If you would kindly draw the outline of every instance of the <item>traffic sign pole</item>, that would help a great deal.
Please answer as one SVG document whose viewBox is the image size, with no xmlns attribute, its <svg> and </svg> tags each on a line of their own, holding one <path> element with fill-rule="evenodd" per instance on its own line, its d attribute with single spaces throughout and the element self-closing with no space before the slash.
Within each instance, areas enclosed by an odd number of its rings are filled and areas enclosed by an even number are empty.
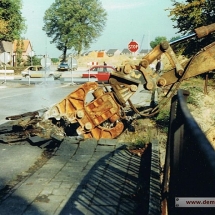
<svg viewBox="0 0 215 215">
<path fill-rule="evenodd" d="M 51 59 L 49 57 L 45 56 L 41 59 L 41 64 L 44 69 L 45 67 L 45 82 L 46 84 L 46 79 L 47 69 L 49 69 L 51 65 Z"/>
<path fill-rule="evenodd" d="M 71 56 L 68 60 L 68 64 L 69 68 L 71 71 L 71 85 L 75 85 L 74 81 L 73 80 L 73 59 Z"/>
<path fill-rule="evenodd" d="M 4 52 L 0 54 L 0 61 L 5 64 L 4 66 L 5 70 L 5 82 L 6 84 L 6 64 L 11 60 L 11 56 L 6 52 Z"/>
<path fill-rule="evenodd" d="M 32 62 L 32 58 L 34 55 L 34 51 L 30 51 L 32 52 L 29 52 L 29 55 L 31 59 L 31 67 L 33 65 Z M 30 71 L 28 71 L 29 77 L 28 76 L 29 85 L 30 87 L 30 81 L 31 83 L 30 78 Z"/>
</svg>

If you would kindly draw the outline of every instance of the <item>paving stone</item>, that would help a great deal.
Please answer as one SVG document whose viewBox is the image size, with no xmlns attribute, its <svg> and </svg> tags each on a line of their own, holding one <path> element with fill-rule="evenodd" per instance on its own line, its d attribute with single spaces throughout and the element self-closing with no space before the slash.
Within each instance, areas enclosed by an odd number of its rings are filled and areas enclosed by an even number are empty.
<svg viewBox="0 0 215 215">
<path fill-rule="evenodd" d="M 0 214 L 3 215 L 13 215 L 22 214 L 26 208 L 28 204 L 22 197 L 16 196 L 12 196 L 11 198 L 7 198 L 1 205 L 0 210 Z"/>
<path fill-rule="evenodd" d="M 53 194 L 54 189 L 55 189 L 57 188 L 50 187 L 46 187 L 41 191 L 40 195 L 49 195 Z"/>
<path fill-rule="evenodd" d="M 99 191 L 97 190 L 94 196 L 91 204 L 99 206 L 100 205 L 107 206 L 111 205 L 113 206 L 117 206 L 121 196 L 121 192 L 119 191 L 117 191 L 113 190 L 115 191 L 106 190 L 106 192 L 102 191 Z"/>
<path fill-rule="evenodd" d="M 78 161 L 71 159 L 65 164 L 65 167 L 69 167 L 74 168 L 78 167 L 83 168 L 87 165 L 87 162 L 85 161 Z"/>
<path fill-rule="evenodd" d="M 118 209 L 117 210 L 117 215 L 134 215 L 135 213 L 135 209 L 137 206 L 138 205 L 134 202 L 130 200 L 128 203 L 124 204 L 122 203 L 120 204 Z M 143 211 L 142 214 L 144 214 Z"/>
<path fill-rule="evenodd" d="M 17 210 L 13 215 L 40 215 L 44 214 L 49 215 L 92 215 L 121 214 L 128 215 L 136 208 L 136 202 L 128 197 L 136 192 L 138 181 L 138 173 L 140 162 L 140 158 L 136 158 L 126 151 L 124 145 L 115 149 L 115 145 L 119 146 L 116 140 L 110 144 L 111 140 L 102 139 L 98 141 L 94 139 L 89 139 L 78 143 L 74 143 L 66 137 L 61 144 L 56 154 L 34 174 L 29 176 L 23 183 L 16 187 L 14 194 L 9 198 L 19 196 L 23 199 L 25 208 L 22 212 Z M 4 215 L 12 215 L 6 211 Z M 0 203 L 0 211 L 2 206 Z"/>
<path fill-rule="evenodd" d="M 113 156 L 115 154 L 113 152 L 99 151 L 95 151 L 91 160 L 93 160 L 98 161 L 99 159 L 106 160 Z"/>
<path fill-rule="evenodd" d="M 28 210 L 30 211 L 35 210 L 35 208 L 40 212 L 37 214 L 50 214 L 50 215 L 54 213 L 56 211 L 60 204 L 60 202 L 54 202 L 50 201 L 46 203 L 47 202 L 42 202 L 36 201 L 38 202 L 33 202 Z"/>
<path fill-rule="evenodd" d="M 96 147 L 96 152 L 104 151 L 105 152 L 113 152 L 115 150 L 115 146 L 100 145 L 99 145 Z"/>
<path fill-rule="evenodd" d="M 38 136 L 31 136 L 33 137 L 30 136 L 26 139 L 33 145 L 42 144 L 48 142 L 50 142 L 50 139 L 43 138 Z"/>
<path fill-rule="evenodd" d="M 38 215 L 43 213 L 36 208 L 32 207 L 29 207 L 31 208 L 27 208 L 29 209 L 22 214 L 23 215 Z"/>
<path fill-rule="evenodd" d="M 76 137 L 74 136 L 67 136 L 63 139 L 65 140 L 60 144 L 68 143 L 69 144 L 75 144 L 76 145 L 77 144 L 78 145 L 80 141 L 77 135 Z"/>
<path fill-rule="evenodd" d="M 42 190 L 43 189 L 37 190 L 39 189 L 24 190 L 24 189 L 22 190 L 18 189 L 10 196 L 19 196 L 25 199 L 26 202 L 29 203 L 33 201 L 37 196 L 39 191 L 40 193 Z"/>
<path fill-rule="evenodd" d="M 96 146 L 92 146 L 89 142 L 89 144 L 85 144 L 81 143 L 79 146 L 79 147 L 76 153 L 76 157 L 78 155 L 92 155 L 94 153 Z"/>
<path fill-rule="evenodd" d="M 78 144 L 73 144 L 68 141 L 63 141 L 55 154 L 57 156 L 65 156 L 72 157 L 75 153 L 78 147 Z"/>
<path fill-rule="evenodd" d="M 70 173 L 69 174 L 79 173 L 83 171 L 84 167 L 82 166 L 71 167 L 70 165 L 70 167 L 66 166 L 68 167 L 64 167 L 61 169 L 61 173 L 64 174 L 64 173 L 66 174 Z"/>
<path fill-rule="evenodd" d="M 73 183 L 67 183 L 65 182 L 61 184 L 59 189 L 66 189 L 70 190 L 73 185 Z"/>
<path fill-rule="evenodd" d="M 72 158 L 71 160 L 74 161 L 76 161 L 85 162 L 83 161 L 88 162 L 92 157 L 92 155 L 88 155 L 84 154 L 80 155 L 75 154 Z"/>
<path fill-rule="evenodd" d="M 98 145 L 114 146 L 118 145 L 117 144 L 117 139 L 113 139 L 109 140 L 111 139 L 105 139 L 103 138 L 98 140 Z"/>
</svg>

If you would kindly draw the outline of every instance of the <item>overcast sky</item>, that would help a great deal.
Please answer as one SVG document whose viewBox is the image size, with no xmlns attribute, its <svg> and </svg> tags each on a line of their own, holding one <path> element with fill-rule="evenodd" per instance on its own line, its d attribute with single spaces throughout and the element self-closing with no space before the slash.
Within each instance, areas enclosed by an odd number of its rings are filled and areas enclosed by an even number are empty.
<svg viewBox="0 0 215 215">
<path fill-rule="evenodd" d="M 150 41 L 154 40 L 158 36 L 164 36 L 168 39 L 174 37 L 177 30 L 173 28 L 173 23 L 168 16 L 169 12 L 164 10 L 173 6 L 171 0 L 105 0 L 101 0 L 103 6 L 108 14 L 106 26 L 100 37 L 91 46 L 90 50 L 117 49 L 122 50 L 127 47 L 128 44 L 132 39 L 139 43 L 139 48 L 148 49 Z M 42 29 L 44 25 L 43 21 L 44 13 L 55 0 L 22 0 L 23 4 L 22 15 L 26 18 L 27 31 L 23 36 L 31 41 L 35 54 L 39 55 L 47 54 L 51 57 L 59 57 L 62 53 L 56 49 L 54 44 L 50 44 L 50 40 Z"/>
</svg>

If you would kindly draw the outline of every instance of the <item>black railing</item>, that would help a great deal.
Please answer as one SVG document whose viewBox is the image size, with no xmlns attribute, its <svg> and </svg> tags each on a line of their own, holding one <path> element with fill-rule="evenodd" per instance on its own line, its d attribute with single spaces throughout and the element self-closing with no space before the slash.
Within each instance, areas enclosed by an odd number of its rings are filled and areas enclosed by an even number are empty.
<svg viewBox="0 0 215 215">
<path fill-rule="evenodd" d="M 172 99 L 171 105 L 170 120 L 168 135 L 164 172 L 164 176 L 162 190 L 162 194 L 163 198 L 167 204 L 168 215 L 182 215 L 187 214 L 191 215 L 202 214 L 215 214 L 215 151 L 206 137 L 190 113 L 187 106 L 186 99 L 190 92 L 183 90 L 179 90 L 177 94 Z M 189 198 L 193 200 L 201 198 L 213 197 L 211 207 L 200 207 L 197 205 L 184 205 L 182 206 L 177 204 L 177 198 L 181 199 L 182 197 Z"/>
</svg>

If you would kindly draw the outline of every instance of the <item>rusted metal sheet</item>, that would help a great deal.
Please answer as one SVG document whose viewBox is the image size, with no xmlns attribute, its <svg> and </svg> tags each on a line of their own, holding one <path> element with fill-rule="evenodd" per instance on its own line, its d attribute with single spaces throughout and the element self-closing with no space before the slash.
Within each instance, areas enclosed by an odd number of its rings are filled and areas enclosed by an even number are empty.
<svg viewBox="0 0 215 215">
<path fill-rule="evenodd" d="M 44 114 L 44 119 L 55 118 L 59 119 L 63 117 L 67 119 L 71 123 L 77 123 L 80 125 L 76 130 L 78 135 L 82 135 L 86 138 L 93 138 L 97 139 L 104 138 L 114 138 L 121 134 L 124 128 L 123 123 L 118 121 L 121 118 L 120 113 L 120 105 L 116 101 L 112 92 L 105 92 L 103 88 L 99 87 L 96 82 L 87 82 L 81 86 L 73 92 L 60 102 L 54 106 Z M 86 105 L 86 95 L 91 91 L 93 91 L 94 100 Z M 104 127 L 101 125 L 106 122 L 111 126 L 110 128 Z"/>
</svg>

